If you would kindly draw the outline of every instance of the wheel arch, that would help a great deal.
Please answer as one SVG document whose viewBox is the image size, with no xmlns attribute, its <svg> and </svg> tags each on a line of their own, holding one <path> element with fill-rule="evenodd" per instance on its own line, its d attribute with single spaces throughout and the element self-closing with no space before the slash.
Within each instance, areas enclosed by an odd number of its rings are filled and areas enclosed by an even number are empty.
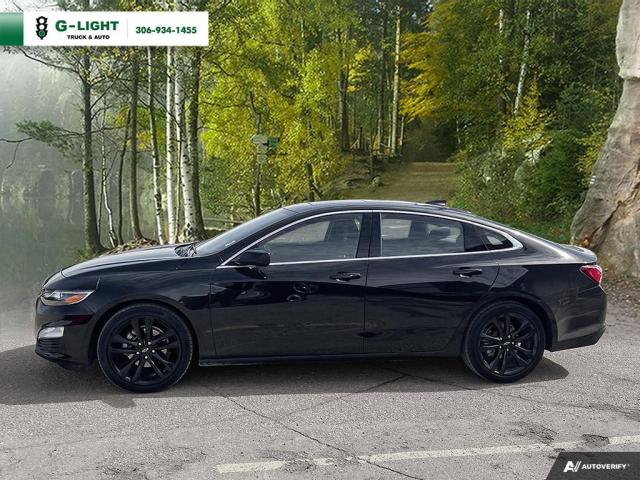
<svg viewBox="0 0 640 480">
<path fill-rule="evenodd" d="M 182 320 L 189 330 L 192 338 L 193 346 L 192 360 L 199 358 L 199 342 L 194 328 L 187 315 L 169 301 L 157 298 L 128 298 L 107 307 L 104 311 L 99 314 L 92 331 L 89 349 L 89 358 L 91 362 L 97 357 L 97 344 L 99 335 L 107 322 L 112 316 L 123 308 L 137 304 L 151 304 L 163 307 L 173 312 Z"/>
<path fill-rule="evenodd" d="M 520 293 L 508 292 L 509 293 L 499 294 L 493 295 L 476 305 L 468 315 L 463 324 L 462 339 L 464 341 L 473 319 L 481 310 L 496 303 L 509 302 L 513 302 L 520 303 L 529 308 L 539 317 L 543 325 L 545 332 L 545 349 L 550 349 L 557 337 L 557 327 L 555 317 L 550 309 L 543 301 L 536 297 Z"/>
</svg>

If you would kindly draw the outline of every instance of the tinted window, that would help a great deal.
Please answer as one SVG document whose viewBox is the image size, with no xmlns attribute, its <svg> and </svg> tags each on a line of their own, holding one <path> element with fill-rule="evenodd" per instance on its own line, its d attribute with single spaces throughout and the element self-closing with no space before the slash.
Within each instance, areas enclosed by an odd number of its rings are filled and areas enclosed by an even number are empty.
<svg viewBox="0 0 640 480">
<path fill-rule="evenodd" d="M 270 252 L 272 263 L 347 259 L 356 257 L 363 215 L 359 213 L 329 215 L 310 220 L 293 226 L 262 242 L 259 246 Z"/>
<path fill-rule="evenodd" d="M 456 221 L 437 217 L 419 215 L 388 213 L 382 213 L 381 218 L 381 256 L 402 256 L 453 253 L 465 252 L 463 229 L 462 223 Z"/>
<path fill-rule="evenodd" d="M 279 209 L 262 215 L 235 227 L 209 240 L 203 242 L 197 245 L 197 254 L 205 254 L 218 253 L 222 251 L 226 248 L 245 238 L 258 232 L 266 227 L 286 218 L 293 214 L 285 209 Z"/>
<path fill-rule="evenodd" d="M 502 235 L 494 231 L 487 230 L 481 229 L 483 239 L 485 243 L 488 250 L 496 250 L 508 248 L 512 247 L 512 243 L 508 239 Z"/>
<path fill-rule="evenodd" d="M 487 249 L 482 233 L 481 229 L 469 223 L 464 223 L 464 234 L 465 252 L 476 252 L 487 251 Z"/>
</svg>

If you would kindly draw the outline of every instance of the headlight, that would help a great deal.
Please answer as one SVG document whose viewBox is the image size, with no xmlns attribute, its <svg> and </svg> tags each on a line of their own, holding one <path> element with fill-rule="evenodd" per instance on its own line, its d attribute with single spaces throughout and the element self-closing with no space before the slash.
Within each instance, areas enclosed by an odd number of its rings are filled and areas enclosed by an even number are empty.
<svg viewBox="0 0 640 480">
<path fill-rule="evenodd" d="M 86 299 L 94 291 L 69 291 L 56 290 L 52 291 L 43 291 L 41 294 L 42 303 L 49 306 L 70 305 L 79 303 Z"/>
</svg>

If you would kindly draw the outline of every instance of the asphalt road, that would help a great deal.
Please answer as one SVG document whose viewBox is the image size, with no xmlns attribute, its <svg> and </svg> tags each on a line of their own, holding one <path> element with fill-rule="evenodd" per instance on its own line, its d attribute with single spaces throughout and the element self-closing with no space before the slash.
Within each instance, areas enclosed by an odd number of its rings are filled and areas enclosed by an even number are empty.
<svg viewBox="0 0 640 480">
<path fill-rule="evenodd" d="M 86 372 L 69 372 L 34 356 L 30 309 L 3 309 L 0 313 L 0 477 L 13 480 L 38 478 L 135 479 L 343 478 L 347 479 L 408 478 L 508 478 L 545 479 L 558 450 L 640 451 L 640 321 L 635 310 L 612 301 L 609 308 L 608 329 L 598 346 L 547 354 L 535 372 L 517 385 L 488 384 L 469 373 L 460 360 L 452 359 L 235 367 L 195 368 L 175 388 L 155 395 L 132 395 L 107 384 L 96 367 Z"/>
</svg>

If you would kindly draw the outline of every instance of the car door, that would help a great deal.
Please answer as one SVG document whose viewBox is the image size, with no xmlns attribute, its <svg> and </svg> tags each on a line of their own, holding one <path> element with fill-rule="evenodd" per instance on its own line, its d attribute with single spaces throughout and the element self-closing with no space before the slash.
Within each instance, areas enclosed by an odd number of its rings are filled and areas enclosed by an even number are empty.
<svg viewBox="0 0 640 480">
<path fill-rule="evenodd" d="M 475 252 L 471 250 L 486 250 L 483 246 L 478 249 L 471 225 L 452 219 L 430 215 L 389 212 L 382 212 L 374 216 L 371 249 L 372 253 L 367 280 L 365 335 L 365 353 L 433 352 L 444 349 L 465 317 L 487 292 L 497 277 L 498 267 L 484 251 Z"/>
<path fill-rule="evenodd" d="M 371 230 L 371 214 L 362 211 L 325 214 L 297 222 L 274 233 L 250 247 L 261 248 L 270 252 L 271 264 L 265 267 L 234 266 L 232 260 L 215 271 L 210 304 L 217 357 L 245 357 L 307 355 L 354 354 L 363 352 L 364 307 L 365 285 L 367 274 L 367 256 Z"/>
</svg>

